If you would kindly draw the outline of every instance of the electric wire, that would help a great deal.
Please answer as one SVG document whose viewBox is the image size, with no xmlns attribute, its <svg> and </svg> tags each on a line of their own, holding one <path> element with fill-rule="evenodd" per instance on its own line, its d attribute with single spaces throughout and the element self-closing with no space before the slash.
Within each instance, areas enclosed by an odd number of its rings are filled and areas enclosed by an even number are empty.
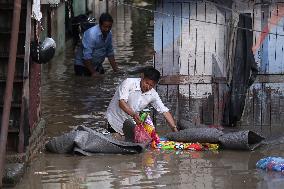
<svg viewBox="0 0 284 189">
<path fill-rule="evenodd" d="M 124 3 L 119 0 L 110 0 L 112 1 L 130 8 L 134 8 L 145 11 L 149 12 L 163 15 L 171 17 L 175 17 L 185 19 L 192 21 L 196 21 L 197 22 L 211 24 L 218 25 L 226 27 L 234 28 L 249 31 L 253 31 L 259 33 L 268 34 L 273 35 L 280 36 L 284 37 L 284 34 L 280 34 L 276 33 L 263 31 L 255 29 L 243 27 L 238 26 L 234 26 L 227 24 L 220 23 L 197 19 L 195 18 L 191 18 L 167 13 L 155 10 L 153 10 L 145 8 L 138 6 L 132 5 L 128 3 Z M 229 9 L 232 11 L 235 11 L 231 9 L 227 7 Z M 242 14 L 244 13 L 240 13 L 238 14 Z M 271 24 L 275 25 L 274 23 Z M 281 27 L 283 27 L 282 25 Z"/>
</svg>

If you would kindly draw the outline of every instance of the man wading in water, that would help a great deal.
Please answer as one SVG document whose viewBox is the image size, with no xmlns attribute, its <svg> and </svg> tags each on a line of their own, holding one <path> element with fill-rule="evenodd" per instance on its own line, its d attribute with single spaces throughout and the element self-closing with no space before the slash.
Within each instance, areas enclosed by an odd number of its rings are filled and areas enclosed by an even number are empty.
<svg viewBox="0 0 284 189">
<path fill-rule="evenodd" d="M 106 117 L 108 121 L 108 128 L 109 132 L 113 133 L 117 133 L 121 135 L 121 136 L 125 135 L 125 141 L 134 141 L 134 133 L 135 121 L 137 124 L 141 123 L 139 112 L 141 111 L 150 104 L 155 108 L 158 112 L 163 114 L 170 127 L 174 132 L 178 131 L 174 120 L 169 110 L 163 103 L 154 88 L 158 82 L 160 78 L 160 72 L 152 67 L 146 69 L 143 74 L 142 78 L 128 78 L 123 81 L 118 87 L 109 105 L 106 113 Z"/>
<path fill-rule="evenodd" d="M 85 31 L 82 39 L 82 43 L 77 49 L 75 55 L 75 61 L 74 70 L 76 75 L 83 76 L 90 76 L 95 77 L 99 74 L 104 74 L 104 69 L 102 64 L 107 56 L 114 72 L 117 72 L 118 70 L 117 64 L 114 57 L 114 53 L 112 43 L 112 35 L 111 30 L 113 22 L 111 15 L 107 13 L 103 13 L 100 17 L 99 21 L 99 25 L 94 26 Z"/>
</svg>

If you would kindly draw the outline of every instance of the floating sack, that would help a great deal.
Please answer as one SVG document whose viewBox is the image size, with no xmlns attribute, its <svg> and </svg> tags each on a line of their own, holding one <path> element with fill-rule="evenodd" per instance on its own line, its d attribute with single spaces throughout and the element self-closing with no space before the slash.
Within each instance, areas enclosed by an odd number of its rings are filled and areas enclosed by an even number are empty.
<svg viewBox="0 0 284 189">
<path fill-rule="evenodd" d="M 176 132 L 168 133 L 165 137 L 169 139 L 170 140 L 181 142 L 190 142 L 209 143 L 217 143 L 219 138 L 223 133 L 223 132 L 217 129 L 213 128 L 188 128 L 190 129 L 186 129 Z"/>
<path fill-rule="evenodd" d="M 168 133 L 165 137 L 172 141 L 185 142 L 192 143 L 190 142 L 209 143 L 216 143 L 220 144 L 222 148 L 226 149 L 237 150 L 253 150 L 261 145 L 264 139 L 265 138 L 254 132 L 249 130 L 237 131 L 225 131 L 226 129 L 221 130 L 214 128 L 188 128 L 190 129 L 185 129 L 178 132 L 176 132 Z"/>
<path fill-rule="evenodd" d="M 274 171 L 283 172 L 284 170 L 284 158 L 280 157 L 267 157 L 265 158 L 264 158 L 260 160 L 256 163 L 256 167 L 267 171 Z"/>
<path fill-rule="evenodd" d="M 94 130 L 83 126 L 78 126 L 76 129 L 68 133 L 58 137 L 55 137 L 48 142 L 45 146 L 48 151 L 55 153 L 77 153 L 88 156 L 92 155 L 96 153 L 101 153 L 122 154 L 131 154 L 140 153 L 144 150 L 146 146 L 142 144 L 140 144 L 129 142 L 119 141 L 112 137 L 112 135 L 108 134 L 105 135 Z"/>
<path fill-rule="evenodd" d="M 231 132 L 224 134 L 218 138 L 223 148 L 227 149 L 246 150 L 253 150 L 262 144 L 261 141 L 265 138 L 252 131 L 246 130 L 243 131 Z"/>
<path fill-rule="evenodd" d="M 36 42 L 32 42 L 31 45 L 31 56 L 34 62 L 35 61 L 37 63 L 42 64 L 46 63 L 52 59 L 55 53 L 56 45 L 55 41 L 51 38 L 45 38 L 45 39 L 41 44 L 41 41 L 38 45 Z"/>
<path fill-rule="evenodd" d="M 74 145 L 74 141 L 77 135 L 78 136 L 80 134 L 79 131 L 75 130 L 72 130 L 71 132 L 63 134 L 63 135 L 56 137 L 51 140 L 47 143 L 46 142 L 45 148 L 49 151 L 55 153 L 61 153 L 59 154 L 65 153 L 69 153 L 73 151 Z"/>
</svg>

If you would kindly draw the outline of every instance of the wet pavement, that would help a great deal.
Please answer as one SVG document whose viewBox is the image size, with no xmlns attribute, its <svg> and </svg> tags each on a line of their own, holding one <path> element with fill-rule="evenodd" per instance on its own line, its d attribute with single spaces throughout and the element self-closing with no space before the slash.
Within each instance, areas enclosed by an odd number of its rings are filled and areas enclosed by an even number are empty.
<svg viewBox="0 0 284 189">
<path fill-rule="evenodd" d="M 100 154 L 90 157 L 42 153 L 30 166 L 22 181 L 16 188 L 23 189 L 51 189 L 128 188 L 191 188 L 204 189 L 227 188 L 256 188 L 260 189 L 267 188 L 284 188 L 284 175 L 280 173 L 268 173 L 256 169 L 255 164 L 261 158 L 269 155 L 284 156 L 283 145 L 276 145 L 269 148 L 260 149 L 253 152 L 234 151 L 204 152 L 184 152 L 149 150 L 141 154 L 133 155 L 114 155 Z M 115 22 L 112 30 L 116 52 L 116 57 L 121 69 L 125 74 L 113 74 L 107 62 L 104 64 L 108 72 L 100 78 L 73 77 L 73 49 L 67 46 L 65 53 L 55 59 L 49 64 L 44 66 L 42 96 L 42 110 L 43 116 L 47 121 L 46 133 L 48 137 L 57 136 L 69 131 L 79 125 L 85 125 L 95 127 L 104 127 L 106 123 L 104 114 L 117 85 L 126 77 L 128 72 L 151 61 L 151 54 L 153 46 L 153 26 L 151 26 L 151 14 L 123 7 L 123 5 L 119 5 L 118 9 L 113 12 Z"/>
</svg>

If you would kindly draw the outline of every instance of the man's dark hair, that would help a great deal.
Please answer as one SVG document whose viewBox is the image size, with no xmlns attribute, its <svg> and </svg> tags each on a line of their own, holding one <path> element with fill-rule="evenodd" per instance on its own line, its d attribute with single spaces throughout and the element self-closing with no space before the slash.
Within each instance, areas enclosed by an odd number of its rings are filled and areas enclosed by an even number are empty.
<svg viewBox="0 0 284 189">
<path fill-rule="evenodd" d="M 99 24 L 101 25 L 104 24 L 102 23 L 107 21 L 113 23 L 113 20 L 112 16 L 108 13 L 102 13 L 99 19 Z"/>
<path fill-rule="evenodd" d="M 147 78 L 156 82 L 158 82 L 160 79 L 160 72 L 154 68 L 152 67 L 148 67 L 150 68 L 146 68 L 143 73 L 145 78 Z"/>
</svg>

